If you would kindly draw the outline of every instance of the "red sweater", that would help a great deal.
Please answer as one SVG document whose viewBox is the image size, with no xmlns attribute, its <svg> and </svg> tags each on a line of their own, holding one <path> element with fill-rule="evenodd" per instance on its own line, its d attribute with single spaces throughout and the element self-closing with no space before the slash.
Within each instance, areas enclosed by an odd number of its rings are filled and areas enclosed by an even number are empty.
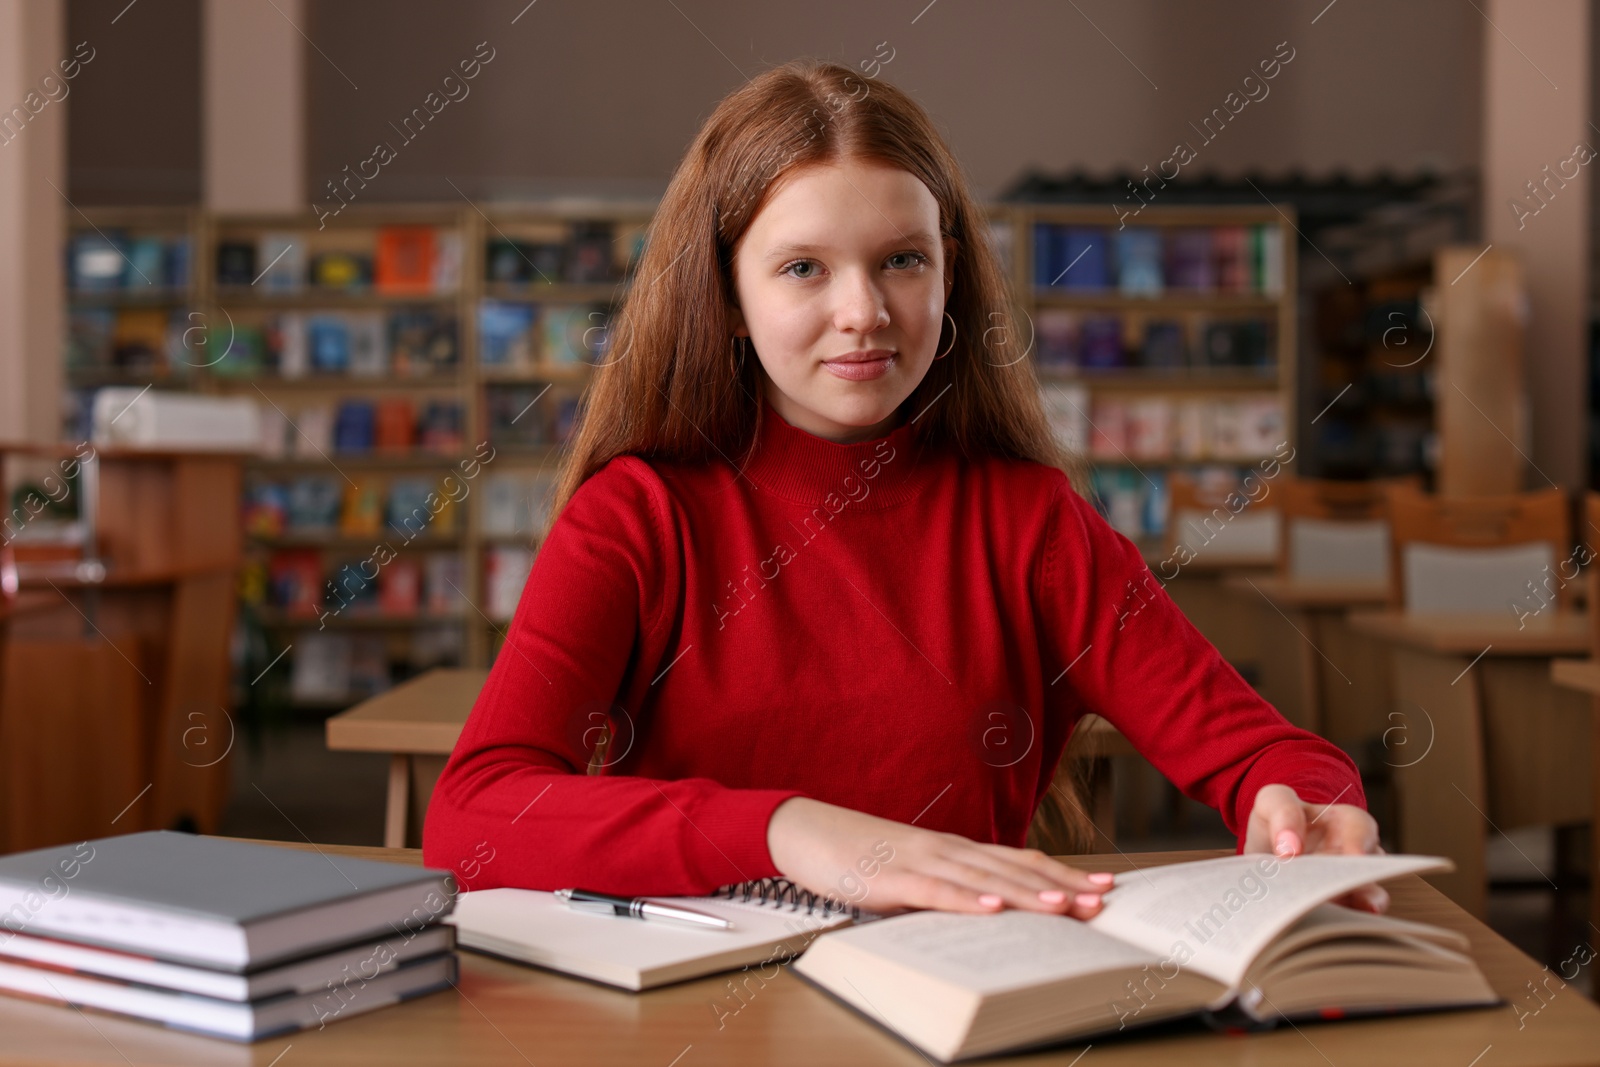
<svg viewBox="0 0 1600 1067">
<path fill-rule="evenodd" d="M 765 844 L 769 815 L 784 799 L 799 795 L 983 842 L 1020 846 L 1075 723 L 1089 711 L 1105 716 L 1182 792 L 1220 810 L 1230 830 L 1241 835 L 1259 787 L 1287 783 L 1306 801 L 1365 803 L 1355 766 L 1337 747 L 1288 723 L 1229 666 L 1162 591 L 1133 544 L 1112 529 L 1055 468 L 1001 458 L 972 461 L 922 447 L 910 422 L 877 439 L 840 445 L 787 424 L 766 402 L 756 454 L 742 473 L 722 461 L 693 467 L 619 456 L 584 482 L 558 517 L 537 555 L 506 640 L 431 798 L 422 843 L 427 864 L 458 871 L 466 888 L 578 886 L 627 894 L 700 894 L 732 882 L 778 874 Z M 601 774 L 584 773 L 607 717 L 616 733 Z"/>
</svg>

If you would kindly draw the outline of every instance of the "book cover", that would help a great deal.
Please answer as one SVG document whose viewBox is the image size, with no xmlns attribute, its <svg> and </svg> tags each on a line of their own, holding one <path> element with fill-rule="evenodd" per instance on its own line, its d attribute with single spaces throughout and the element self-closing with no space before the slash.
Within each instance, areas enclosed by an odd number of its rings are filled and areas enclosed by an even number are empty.
<svg viewBox="0 0 1600 1067">
<path fill-rule="evenodd" d="M 360 311 L 348 313 L 345 317 L 348 341 L 348 374 L 359 377 L 381 377 L 387 374 L 389 369 L 389 353 L 386 341 L 384 315 L 377 311 Z"/>
<path fill-rule="evenodd" d="M 372 450 L 375 440 L 375 428 L 376 416 L 375 405 L 369 400 L 352 398 L 340 401 L 335 415 L 333 430 L 333 447 L 336 452 L 364 453 Z"/>
<path fill-rule="evenodd" d="M 1082 326 L 1082 365 L 1085 370 L 1102 371 L 1122 369 L 1126 364 L 1123 342 L 1123 320 L 1117 315 L 1091 315 L 1084 318 Z"/>
<path fill-rule="evenodd" d="M 413 559 L 400 558 L 392 561 L 379 571 L 379 609 L 385 616 L 410 617 L 418 614 L 421 604 L 422 573 L 418 563 Z"/>
<path fill-rule="evenodd" d="M 426 294 L 434 290 L 435 232 L 432 226 L 382 226 L 378 231 L 373 270 L 374 287 L 379 292 L 387 294 Z"/>
<path fill-rule="evenodd" d="M 304 242 L 294 233 L 275 233 L 264 233 L 260 240 L 259 261 L 263 266 L 259 279 L 254 283 L 271 292 L 297 292 L 303 287 L 306 276 L 306 259 Z"/>
<path fill-rule="evenodd" d="M 1056 308 L 1043 308 L 1036 315 L 1038 360 L 1042 368 L 1064 373 L 1077 370 L 1082 366 L 1083 352 L 1081 317 L 1077 312 Z"/>
<path fill-rule="evenodd" d="M 287 488 L 287 524 L 289 532 L 301 534 L 331 533 L 336 529 L 342 505 L 342 480 L 326 475 L 303 475 L 290 481 Z"/>
<path fill-rule="evenodd" d="M 1154 226 L 1134 226 L 1116 232 L 1117 288 L 1123 295 L 1154 296 L 1163 292 L 1163 242 L 1161 228 Z"/>
<path fill-rule="evenodd" d="M 388 397 L 378 402 L 376 415 L 375 446 L 379 452 L 402 454 L 410 451 L 416 444 L 416 414 L 414 405 L 410 399 L 402 397 Z"/>
<path fill-rule="evenodd" d="M 536 306 L 528 303 L 509 302 L 486 299 L 479 302 L 478 321 L 481 364 L 486 367 L 520 369 L 532 366 L 535 361 L 535 350 L 533 332 L 536 319 Z"/>
<path fill-rule="evenodd" d="M 1111 288 L 1112 271 L 1111 246 L 1108 230 L 1101 227 L 1067 226 L 1058 231 L 1062 246 L 1058 280 L 1053 283 L 1070 291 L 1101 291 Z"/>
<path fill-rule="evenodd" d="M 1207 292 L 1215 288 L 1210 229 L 1201 227 L 1172 228 L 1167 238 L 1166 251 L 1166 280 L 1168 288 L 1194 292 Z"/>
<path fill-rule="evenodd" d="M 1256 288 L 1254 266 L 1251 255 L 1250 229 L 1243 226 L 1218 226 L 1212 230 L 1212 247 L 1214 259 L 1213 272 L 1217 289 L 1222 292 L 1243 293 L 1250 292 Z"/>
<path fill-rule="evenodd" d="M 306 322 L 307 344 L 310 368 L 318 374 L 342 375 L 349 369 L 350 357 L 350 341 L 348 323 L 342 314 L 320 314 L 309 317 Z"/>
<path fill-rule="evenodd" d="M 346 485 L 344 492 L 339 524 L 340 535 L 347 537 L 377 537 L 382 531 L 383 506 L 382 493 L 378 485 L 369 480 L 364 485 Z"/>
<path fill-rule="evenodd" d="M 323 589 L 323 570 L 319 554 L 315 549 L 281 549 L 273 552 L 268 565 L 269 598 L 271 603 L 285 614 L 298 617 L 315 617 L 321 608 Z"/>
</svg>

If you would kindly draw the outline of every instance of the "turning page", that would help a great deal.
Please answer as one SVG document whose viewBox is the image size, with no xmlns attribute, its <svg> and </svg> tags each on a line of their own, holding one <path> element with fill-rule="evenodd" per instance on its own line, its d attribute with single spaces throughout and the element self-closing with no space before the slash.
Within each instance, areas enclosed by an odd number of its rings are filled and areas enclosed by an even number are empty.
<svg viewBox="0 0 1600 1067">
<path fill-rule="evenodd" d="M 1310 854 L 1283 859 L 1267 854 L 1253 854 L 1153 867 L 1119 874 L 1115 886 L 1104 895 L 1103 911 L 1086 925 L 1157 954 L 1164 962 L 1204 974 L 1236 990 L 1254 958 L 1280 934 L 1315 907 L 1360 886 L 1410 873 L 1451 868 L 1448 859 L 1427 856 Z"/>
</svg>

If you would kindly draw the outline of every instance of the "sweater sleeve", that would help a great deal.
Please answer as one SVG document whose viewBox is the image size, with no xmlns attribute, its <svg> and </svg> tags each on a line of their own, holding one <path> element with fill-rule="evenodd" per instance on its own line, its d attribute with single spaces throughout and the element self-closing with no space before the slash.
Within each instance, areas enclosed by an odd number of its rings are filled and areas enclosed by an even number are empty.
<svg viewBox="0 0 1600 1067">
<path fill-rule="evenodd" d="M 766 846 L 766 828 L 773 810 L 796 790 L 732 789 L 706 777 L 665 780 L 586 771 L 605 722 L 620 744 L 648 743 L 635 706 L 617 713 L 632 678 L 656 674 L 682 587 L 675 549 L 669 549 L 664 488 L 640 459 L 620 456 L 585 481 L 561 511 L 537 553 L 503 646 L 430 798 L 423 836 L 423 858 L 427 865 L 455 870 L 464 890 L 504 886 L 550 890 L 568 885 L 621 894 L 698 895 L 729 883 L 778 874 Z"/>
<path fill-rule="evenodd" d="M 1146 759 L 1186 795 L 1217 809 L 1241 846 L 1257 791 L 1266 784 L 1286 784 L 1307 802 L 1366 805 L 1355 763 L 1333 744 L 1288 722 L 1237 673 L 1176 606 L 1132 542 L 1114 530 L 1062 477 L 1054 499 L 1040 576 L 1048 658 L 1060 660 L 1046 689 L 1052 712 L 1071 716 L 1090 711 L 1110 721 Z"/>
</svg>

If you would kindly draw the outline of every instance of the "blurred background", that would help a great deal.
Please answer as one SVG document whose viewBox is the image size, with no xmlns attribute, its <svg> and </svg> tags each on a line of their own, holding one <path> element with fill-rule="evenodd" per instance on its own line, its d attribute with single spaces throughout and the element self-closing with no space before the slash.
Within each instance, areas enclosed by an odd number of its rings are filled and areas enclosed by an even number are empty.
<svg viewBox="0 0 1600 1067">
<path fill-rule="evenodd" d="M 837 3 L 275 0 L 0 0 L 0 852 L 155 826 L 317 842 L 415 844 L 433 782 L 499 644 L 534 556 L 553 473 L 666 181 L 711 108 L 755 73 L 802 55 L 828 58 L 908 91 L 931 113 L 966 170 L 1015 285 L 1013 313 L 1058 432 L 1090 458 L 1096 505 L 1144 551 L 1156 578 L 1246 678 L 1293 721 L 1338 742 L 1357 762 L 1389 848 L 1449 855 L 1458 867 L 1434 884 L 1552 967 L 1600 933 L 1593 882 L 1600 635 L 1587 608 L 1597 548 L 1594 249 L 1595 15 L 1582 0 L 1279 0 Z M 1083 785 L 1102 851 L 1232 846 L 1218 815 L 1178 795 L 1105 723 L 1057 771 Z"/>
</svg>

